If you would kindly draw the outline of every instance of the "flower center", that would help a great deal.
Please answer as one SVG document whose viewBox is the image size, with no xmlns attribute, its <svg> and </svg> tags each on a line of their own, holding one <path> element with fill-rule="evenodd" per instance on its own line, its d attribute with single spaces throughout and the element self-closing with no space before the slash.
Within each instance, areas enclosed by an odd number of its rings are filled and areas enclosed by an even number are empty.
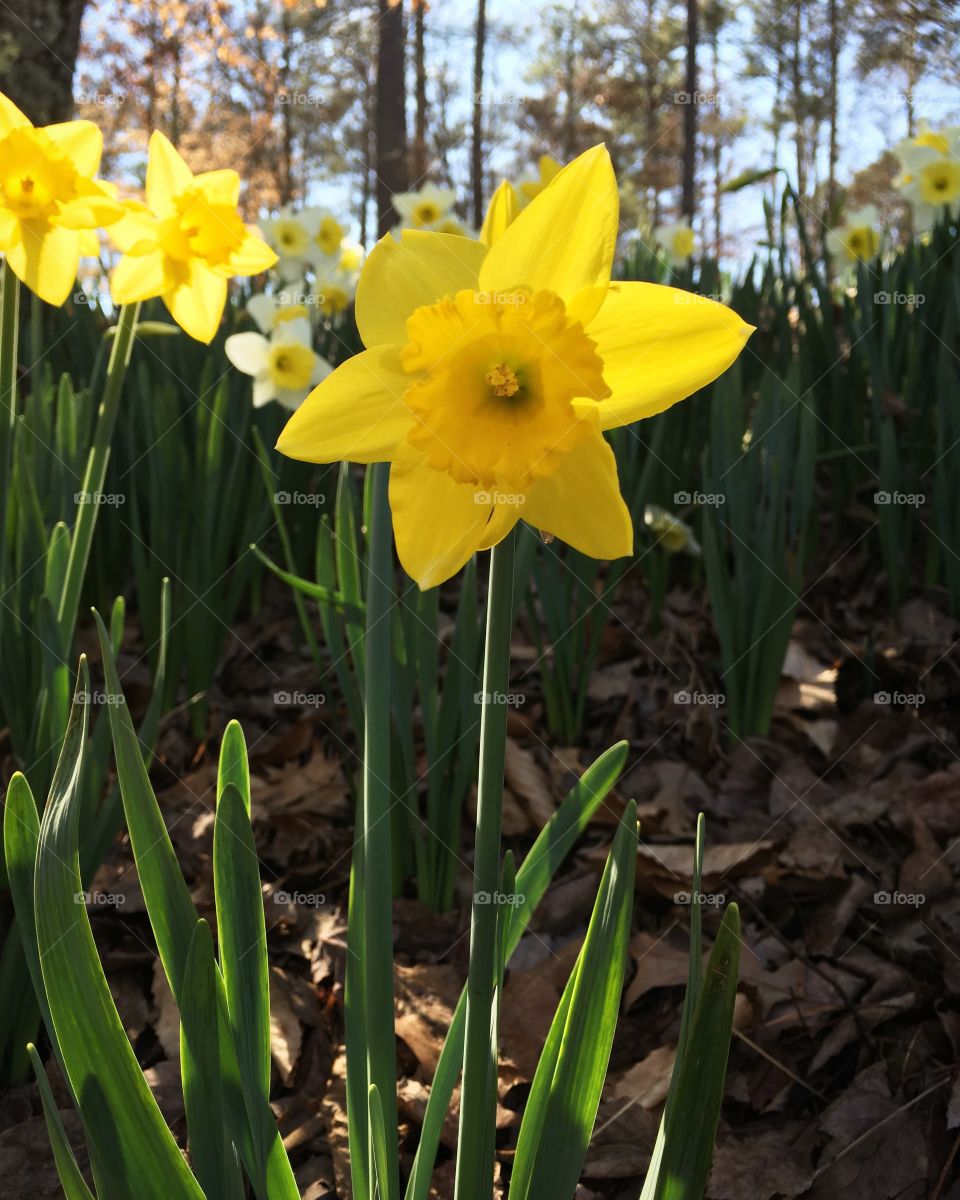
<svg viewBox="0 0 960 1200">
<path fill-rule="evenodd" d="M 569 316 L 561 298 L 550 292 L 499 292 L 495 294 L 465 290 L 414 311 L 407 320 L 408 342 L 400 354 L 402 368 L 413 377 L 403 399 L 416 420 L 407 440 L 424 454 L 427 466 L 448 472 L 457 482 L 518 493 L 556 469 L 562 459 L 595 425 L 596 402 L 609 395 L 596 347 L 579 322 Z"/>
<path fill-rule="evenodd" d="M 335 284 L 325 284 L 318 306 L 323 314 L 327 316 L 337 315 L 345 311 L 349 303 L 349 297 L 345 289 Z"/>
<path fill-rule="evenodd" d="M 281 251 L 287 256 L 299 256 L 307 250 L 309 241 L 307 232 L 298 221 L 281 219 L 273 222 L 272 231 L 277 249 Z"/>
<path fill-rule="evenodd" d="M 928 203 L 939 204 L 953 204 L 960 196 L 960 164 L 946 160 L 923 166 L 921 173 L 921 191 L 923 199 Z"/>
<path fill-rule="evenodd" d="M 57 215 L 57 201 L 66 202 L 75 198 L 77 173 L 67 157 L 61 152 L 42 130 L 14 129 L 3 141 L 0 156 L 0 208 L 4 208 L 21 220 L 45 220 Z"/>
<path fill-rule="evenodd" d="M 268 368 L 272 382 L 278 389 L 299 390 L 308 387 L 312 379 L 314 366 L 314 356 L 312 350 L 304 344 L 293 342 L 271 346 L 268 358 Z"/>
<path fill-rule="evenodd" d="M 485 376 L 485 380 L 490 387 L 494 395 L 500 397 L 512 397 L 521 389 L 515 373 L 511 367 L 502 363 L 493 367 Z"/>
<path fill-rule="evenodd" d="M 676 232 L 673 239 L 673 243 L 674 253 L 679 257 L 688 257 L 692 254 L 694 247 L 694 235 L 691 229 L 681 229 Z"/>
<path fill-rule="evenodd" d="M 439 219 L 441 213 L 439 208 L 435 203 L 428 201 L 422 201 L 415 206 L 414 213 L 415 221 L 420 225 L 430 224 Z"/>
<path fill-rule="evenodd" d="M 236 209 L 229 205 L 211 203 L 198 188 L 190 188 L 176 198 L 173 213 L 162 222 L 160 236 L 162 249 L 168 257 L 183 262 L 192 258 L 202 258 L 208 265 L 215 266 L 226 262 L 242 243 L 247 231 Z"/>
<path fill-rule="evenodd" d="M 316 243 L 324 254 L 329 255 L 335 254 L 339 248 L 344 234 L 342 226 L 332 217 L 326 216 L 322 220 L 315 238 Z"/>
</svg>

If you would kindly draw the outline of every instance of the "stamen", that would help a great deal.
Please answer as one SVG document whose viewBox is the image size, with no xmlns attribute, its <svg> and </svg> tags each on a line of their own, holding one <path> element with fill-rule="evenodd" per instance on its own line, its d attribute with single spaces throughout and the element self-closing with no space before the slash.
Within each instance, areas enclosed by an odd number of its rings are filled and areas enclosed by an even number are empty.
<svg viewBox="0 0 960 1200">
<path fill-rule="evenodd" d="M 497 364 L 489 370 L 485 376 L 485 381 L 491 388 L 494 394 L 499 397 L 510 397 L 516 394 L 520 389 L 520 385 L 512 368 L 505 364 Z"/>
</svg>

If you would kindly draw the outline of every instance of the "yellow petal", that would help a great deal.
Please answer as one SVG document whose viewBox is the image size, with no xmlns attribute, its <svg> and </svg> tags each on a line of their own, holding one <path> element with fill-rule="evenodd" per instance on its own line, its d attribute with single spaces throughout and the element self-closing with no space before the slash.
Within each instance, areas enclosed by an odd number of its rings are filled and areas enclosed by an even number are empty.
<svg viewBox="0 0 960 1200">
<path fill-rule="evenodd" d="M 231 254 L 227 264 L 230 275 L 249 276 L 258 274 L 274 266 L 278 261 L 278 257 L 271 247 L 259 236 L 251 231 L 248 231 L 241 245 Z"/>
<path fill-rule="evenodd" d="M 122 253 L 147 253 L 159 244 L 159 222 L 145 205 L 137 201 L 128 200 L 124 204 L 124 215 L 109 226 L 109 237 Z"/>
<path fill-rule="evenodd" d="M 7 210 L 0 208 L 0 252 L 6 251 L 8 247 L 20 240 L 20 222 L 16 215 Z"/>
<path fill-rule="evenodd" d="M 190 260 L 188 264 L 189 278 L 163 295 L 164 302 L 176 322 L 192 337 L 204 343 L 211 342 L 219 327 L 227 297 L 227 281 L 198 260 Z"/>
<path fill-rule="evenodd" d="M 398 556 L 405 571 L 424 589 L 436 586 L 456 573 L 478 549 L 491 515 L 489 496 L 476 490 L 473 485 L 457 483 L 445 472 L 429 468 L 419 453 L 405 447 L 391 465 L 389 493 Z"/>
<path fill-rule="evenodd" d="M 66 203 L 59 204 L 56 220 L 58 224 L 77 230 L 90 229 L 113 224 L 124 215 L 124 205 L 98 189 L 80 195 Z"/>
<path fill-rule="evenodd" d="M 238 206 L 240 191 L 240 178 L 238 173 L 231 169 L 220 169 L 199 174 L 194 178 L 194 182 L 211 204 L 221 204 L 233 207 Z"/>
<path fill-rule="evenodd" d="M 25 285 L 47 303 L 59 307 L 65 302 L 76 280 L 80 256 L 80 234 L 68 229 L 28 222 L 21 222 L 21 239 L 7 250 L 7 260 L 12 270 Z"/>
<path fill-rule="evenodd" d="M 403 398 L 410 379 L 401 369 L 396 351 L 383 347 L 366 351 L 347 360 L 314 389 L 288 422 L 277 443 L 277 448 L 288 457 L 313 462 L 332 462 L 342 460 L 369 462 L 388 460 L 411 428 L 412 416 Z"/>
<path fill-rule="evenodd" d="M 515 219 L 521 209 L 521 205 L 514 186 L 504 179 L 494 192 L 487 209 L 479 236 L 479 240 L 488 247 L 492 246 Z"/>
<path fill-rule="evenodd" d="M 165 215 L 172 209 L 174 198 L 193 184 L 193 173 L 170 141 L 160 131 L 154 131 L 149 142 L 146 188 L 147 205 L 158 215 Z"/>
<path fill-rule="evenodd" d="M 98 258 L 101 250 L 101 245 L 99 235 L 95 229 L 88 229 L 80 232 L 80 247 L 81 257 L 89 257 Z"/>
<path fill-rule="evenodd" d="M 619 206 L 616 180 L 606 147 L 601 144 L 584 153 L 566 167 L 514 220 L 491 248 L 480 273 L 481 289 L 491 292 L 507 291 L 523 286 L 535 291 L 545 289 L 558 293 L 581 320 L 587 320 L 598 310 L 609 280 L 617 233 Z"/>
<path fill-rule="evenodd" d="M 608 559 L 629 555 L 633 545 L 633 532 L 630 514 L 620 494 L 615 456 L 601 434 L 593 431 L 566 455 L 555 472 L 537 482 L 527 494 L 520 516 L 529 524 L 554 535 L 590 557 Z"/>
<path fill-rule="evenodd" d="M 161 251 L 157 250 L 145 255 L 124 255 L 111 273 L 109 286 L 112 300 L 116 304 L 134 303 L 162 295 L 170 289 L 170 281 L 165 271 L 165 257 Z"/>
<path fill-rule="evenodd" d="M 612 284 L 600 311 L 587 328 L 603 362 L 603 376 L 613 394 L 599 403 L 601 429 L 613 428 L 657 414 L 714 380 L 736 359 L 753 329 L 728 307 L 685 291 L 649 283 L 629 282 Z"/>
<path fill-rule="evenodd" d="M 478 242 L 460 236 L 404 229 L 399 242 L 391 235 L 382 238 L 374 248 L 363 267 L 356 294 L 356 313 L 358 329 L 366 347 L 406 344 L 407 339 L 405 324 L 407 318 L 416 308 L 433 303 L 462 289 L 474 289 L 487 248 Z"/>
<path fill-rule="evenodd" d="M 103 144 L 102 133 L 96 125 L 87 120 L 77 120 L 44 127 L 44 131 L 70 160 L 79 174 L 88 177 L 94 176 L 99 168 Z"/>
<path fill-rule="evenodd" d="M 12 101 L 7 98 L 4 94 L 0 93 L 0 137 L 6 136 L 12 129 L 21 127 L 32 128 L 31 122 Z"/>
</svg>

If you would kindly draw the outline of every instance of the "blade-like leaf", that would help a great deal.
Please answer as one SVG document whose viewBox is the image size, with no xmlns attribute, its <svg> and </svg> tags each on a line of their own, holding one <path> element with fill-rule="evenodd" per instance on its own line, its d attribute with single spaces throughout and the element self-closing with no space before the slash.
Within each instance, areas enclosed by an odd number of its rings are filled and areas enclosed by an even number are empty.
<svg viewBox="0 0 960 1200">
<path fill-rule="evenodd" d="M 617 1021 L 633 907 L 637 839 L 635 802 L 629 803 L 625 812 L 608 858 L 587 934 L 548 1037 L 532 1086 L 520 1131 L 511 1182 L 511 1200 L 554 1200 L 574 1194 L 584 1161 L 598 1108 Z"/>
<path fill-rule="evenodd" d="M 35 885 L 35 905 L 40 963 L 52 1021 L 72 1088 L 77 1099 L 93 1156 L 109 1166 L 111 1193 L 119 1200 L 203 1200 L 203 1193 L 188 1168 L 149 1089 L 121 1023 L 101 966 L 83 899 L 79 868 L 77 827 L 89 681 L 85 660 L 81 660 L 81 671 L 66 734 L 40 830 Z"/>
<path fill-rule="evenodd" d="M 45 1120 L 59 1178 L 67 1200 L 96 1200 L 83 1178 L 68 1140 L 45 1072 L 34 1047 L 31 1043 L 27 1048 L 40 1093 Z"/>
</svg>

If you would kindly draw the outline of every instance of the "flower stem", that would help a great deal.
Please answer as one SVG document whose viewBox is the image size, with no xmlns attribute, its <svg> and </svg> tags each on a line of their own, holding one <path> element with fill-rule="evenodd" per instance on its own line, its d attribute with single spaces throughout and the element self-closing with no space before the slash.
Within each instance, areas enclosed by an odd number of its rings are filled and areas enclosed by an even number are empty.
<svg viewBox="0 0 960 1200">
<path fill-rule="evenodd" d="M 474 881 L 463 1073 L 455 1193 L 456 1200 L 488 1200 L 492 1194 L 492 1168 L 495 1127 L 497 1047 L 491 1035 L 496 973 L 497 907 L 493 899 L 499 887 L 501 819 L 507 716 L 504 700 L 509 684 L 510 644 L 513 615 L 513 580 L 516 532 L 512 532 L 491 551 L 487 616 L 474 865 Z"/>
<path fill-rule="evenodd" d="M 2 292 L 0 296 L 0 582 L 6 573 L 6 519 L 12 467 L 13 433 L 16 415 L 16 394 L 19 306 L 19 281 L 4 258 L 2 266 Z"/>
<path fill-rule="evenodd" d="M 392 797 L 390 778 L 390 713 L 391 625 L 393 561 L 390 510 L 388 496 L 389 464 L 381 463 L 372 466 L 364 675 L 364 751 L 362 796 L 363 910 L 363 973 L 367 1084 L 377 1087 L 381 1104 L 391 1178 L 380 1181 L 380 1200 L 395 1200 L 399 1195 L 397 1132 L 395 1023 L 394 1011 L 391 817 Z M 376 1176 L 373 1160 L 373 1141 L 371 1136 L 368 1151 L 368 1168 L 371 1185 Z"/>
<path fill-rule="evenodd" d="M 67 567 L 58 613 L 58 622 L 65 645 L 72 640 L 80 598 L 107 469 L 112 438 L 123 384 L 132 351 L 140 304 L 131 304 L 120 309 L 96 423 L 93 443 L 89 453 L 73 530 Z"/>
</svg>

